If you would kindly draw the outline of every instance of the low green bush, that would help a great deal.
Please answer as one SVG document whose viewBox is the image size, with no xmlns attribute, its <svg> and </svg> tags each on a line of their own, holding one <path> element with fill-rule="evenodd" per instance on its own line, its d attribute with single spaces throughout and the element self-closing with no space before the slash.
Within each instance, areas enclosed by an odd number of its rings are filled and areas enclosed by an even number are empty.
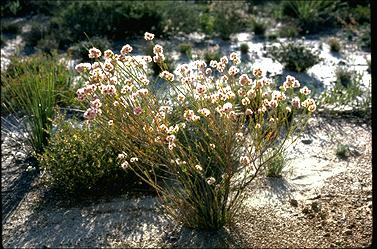
<svg viewBox="0 0 377 249">
<path fill-rule="evenodd" d="M 213 16 L 213 28 L 214 34 L 225 40 L 229 40 L 231 35 L 235 33 L 239 32 L 247 26 L 247 21 L 242 14 L 242 9 L 246 8 L 245 3 L 236 1 L 234 2 L 224 2 L 221 4 L 214 2 L 209 6 L 210 10 L 209 14 Z M 212 20 L 210 17 L 209 20 Z"/>
<path fill-rule="evenodd" d="M 35 21 L 34 21 L 30 23 L 31 27 L 31 28 L 29 32 L 23 34 L 23 36 L 26 42 L 26 46 L 27 45 L 31 47 L 35 47 L 38 43 L 40 40 L 44 39 L 47 34 L 48 34 L 49 30 L 50 29 L 49 24 L 46 24 Z"/>
<path fill-rule="evenodd" d="M 358 38 L 358 43 L 361 49 L 367 52 L 370 52 L 371 50 L 371 34 L 370 25 L 364 25 L 361 29 L 360 27 Z"/>
<path fill-rule="evenodd" d="M 348 145 L 339 143 L 337 146 L 336 150 L 336 154 L 339 158 L 345 160 L 343 159 L 347 159 L 350 155 L 349 147 Z"/>
<path fill-rule="evenodd" d="M 291 24 L 284 26 L 280 28 L 278 32 L 279 32 L 279 36 L 285 38 L 293 38 L 298 36 L 300 31 L 300 29 L 294 24 Z"/>
<path fill-rule="evenodd" d="M 186 55 L 190 60 L 192 57 L 192 44 L 190 43 L 180 43 L 179 46 L 179 50 L 181 54 Z"/>
<path fill-rule="evenodd" d="M 240 46 L 240 50 L 242 54 L 247 54 L 249 51 L 249 47 L 247 43 L 242 43 Z"/>
<path fill-rule="evenodd" d="M 354 76 L 355 72 L 347 69 L 348 68 L 342 67 L 338 67 L 335 72 L 336 76 L 336 83 L 340 84 L 344 87 L 349 87 L 353 80 L 354 80 Z"/>
<path fill-rule="evenodd" d="M 267 28 L 266 23 L 256 18 L 253 18 L 251 22 L 252 31 L 253 31 L 255 35 L 262 36 L 264 36 Z"/>
<path fill-rule="evenodd" d="M 49 35 L 47 35 L 38 41 L 35 47 L 38 52 L 40 52 L 48 54 L 52 54 L 55 52 L 53 51 L 58 51 L 58 46 L 59 44 L 57 40 Z"/>
<path fill-rule="evenodd" d="M 221 55 L 220 51 L 218 47 L 212 47 L 207 50 L 204 51 L 203 58 L 207 64 L 208 66 L 210 62 L 212 60 L 220 61 Z"/>
<path fill-rule="evenodd" d="M 103 193 L 110 193 L 116 190 L 115 186 L 119 187 L 123 189 L 129 185 L 126 181 L 129 177 L 127 172 L 122 168 L 117 157 L 120 152 L 115 149 L 106 135 L 101 132 L 101 129 L 95 126 L 89 126 L 84 123 L 80 123 L 76 120 L 65 120 L 61 115 L 56 121 L 56 130 L 50 139 L 49 145 L 43 154 L 39 158 L 40 164 L 47 173 L 53 186 L 58 190 L 70 194 L 83 195 Z"/>
<path fill-rule="evenodd" d="M 59 47 L 62 48 L 68 47 L 75 43 L 86 39 L 86 36 L 91 37 L 98 35 L 105 36 L 110 40 L 120 39 L 137 34 L 142 34 L 147 31 L 153 31 L 157 36 L 163 34 L 163 22 L 162 9 L 158 8 L 159 2 L 140 2 L 118 1 L 114 2 L 102 1 L 76 1 L 70 3 L 62 10 L 52 17 L 51 22 L 51 32 L 60 42 Z"/>
<path fill-rule="evenodd" d="M 33 14 L 52 15 L 53 12 L 58 11 L 61 7 L 66 6 L 67 3 L 65 1 L 57 0 L 46 0 L 42 1 L 36 0 L 3 0 L 1 6 L 1 10 L 2 16 L 9 17 L 19 16 L 23 16 Z"/>
<path fill-rule="evenodd" d="M 273 46 L 268 49 L 268 54 L 274 59 L 278 61 L 283 64 L 286 69 L 298 72 L 302 72 L 307 70 L 309 68 L 320 62 L 320 58 L 318 54 L 318 51 L 314 52 L 309 48 L 300 42 L 288 42 L 286 43 L 280 43 L 280 47 Z"/>
</svg>

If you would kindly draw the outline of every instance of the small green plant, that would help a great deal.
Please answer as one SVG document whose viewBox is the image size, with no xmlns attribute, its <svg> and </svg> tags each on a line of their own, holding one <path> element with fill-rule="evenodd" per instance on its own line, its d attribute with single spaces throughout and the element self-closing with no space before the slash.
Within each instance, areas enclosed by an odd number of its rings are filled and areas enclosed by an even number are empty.
<svg viewBox="0 0 377 249">
<path fill-rule="evenodd" d="M 249 51 L 249 47 L 247 43 L 242 43 L 240 46 L 240 50 L 242 54 L 247 54 Z"/>
<path fill-rule="evenodd" d="M 282 1 L 282 9 L 283 15 L 289 16 L 293 18 L 298 26 L 299 26 L 301 31 L 305 33 L 313 33 L 319 31 L 324 27 L 327 27 L 335 24 L 336 16 L 336 11 L 339 3 L 335 1 L 329 1 L 323 0 L 309 1 L 292 0 L 288 1 Z"/>
<path fill-rule="evenodd" d="M 262 36 L 264 36 L 266 31 L 266 27 L 267 29 L 265 22 L 262 21 L 258 19 L 254 18 L 253 18 L 251 22 L 252 29 L 255 35 Z"/>
<path fill-rule="evenodd" d="M 337 53 L 340 52 L 341 48 L 341 45 L 338 39 L 333 37 L 334 38 L 330 38 L 328 41 L 328 43 L 330 47 L 330 51 L 333 52 Z"/>
<path fill-rule="evenodd" d="M 88 50 L 93 47 L 97 47 L 103 51 L 107 48 L 111 47 L 111 45 L 107 38 L 95 36 L 90 38 L 89 41 L 81 41 L 76 43 L 68 49 L 67 53 L 70 56 L 81 61 L 89 62 L 93 60 L 88 57 Z"/>
<path fill-rule="evenodd" d="M 342 67 L 338 67 L 335 72 L 336 76 L 336 82 L 346 88 L 350 86 L 350 85 L 354 79 L 355 72 L 347 69 L 348 68 Z"/>
<path fill-rule="evenodd" d="M 320 62 L 320 58 L 318 54 L 318 51 L 314 52 L 302 43 L 300 42 L 289 42 L 287 43 L 280 43 L 279 47 L 275 46 L 269 47 L 268 52 L 272 58 L 278 61 L 283 64 L 286 69 L 298 72 L 302 72 L 307 70 L 309 68 Z"/>
<path fill-rule="evenodd" d="M 280 28 L 278 32 L 279 32 L 279 36 L 285 38 L 293 38 L 298 36 L 299 34 L 299 28 L 294 24 L 291 24 L 284 26 Z"/>
<path fill-rule="evenodd" d="M 44 53 L 51 54 L 55 53 L 54 52 L 54 51 L 58 51 L 59 45 L 57 40 L 55 40 L 55 38 L 49 35 L 47 35 L 41 39 L 37 42 L 36 47 L 37 51 Z"/>
<path fill-rule="evenodd" d="M 192 57 L 192 44 L 190 43 L 180 43 L 179 45 L 179 49 L 180 53 L 186 55 L 190 60 Z"/>
<path fill-rule="evenodd" d="M 371 93 L 369 88 L 363 88 L 361 85 L 362 75 L 354 71 L 341 67 L 336 70 L 336 74 L 337 78 L 335 83 L 333 87 L 328 90 L 324 91 L 320 96 L 319 106 L 323 106 L 328 107 L 328 105 L 342 109 L 346 107 L 351 107 L 355 110 L 357 109 L 367 111 L 369 112 L 371 107 Z"/>
<path fill-rule="evenodd" d="M 37 55 L 21 61 L 19 58 L 13 58 L 9 67 L 6 72 L 2 74 L 1 96 L 2 100 L 2 113 L 7 112 L 25 116 L 26 128 L 28 135 L 28 141 L 35 154 L 41 154 L 47 144 L 51 128 L 51 123 L 54 113 L 54 107 L 58 104 L 68 104 L 73 102 L 74 96 L 71 85 L 71 73 L 66 69 L 64 65 L 59 64 L 56 56 Z"/>
<path fill-rule="evenodd" d="M 348 147 L 348 145 L 339 143 L 337 146 L 336 150 L 336 154 L 339 158 L 345 160 L 343 159 L 347 159 L 350 155 L 349 145 Z"/>
<path fill-rule="evenodd" d="M 278 151 L 280 152 L 276 153 L 274 157 L 270 157 L 272 158 L 267 162 L 265 166 L 266 174 L 267 177 L 281 177 L 282 175 L 282 171 L 287 165 L 286 154 L 285 156 L 284 151 Z"/>
<path fill-rule="evenodd" d="M 358 38 L 358 44 L 362 50 L 369 52 L 371 49 L 371 33 L 370 26 L 366 25 L 361 28 L 360 27 Z"/>
<path fill-rule="evenodd" d="M 204 59 L 207 64 L 208 66 L 210 62 L 212 60 L 220 61 L 221 54 L 218 46 L 214 46 L 216 47 L 212 47 L 207 50 L 204 51 L 203 59 Z"/>
</svg>

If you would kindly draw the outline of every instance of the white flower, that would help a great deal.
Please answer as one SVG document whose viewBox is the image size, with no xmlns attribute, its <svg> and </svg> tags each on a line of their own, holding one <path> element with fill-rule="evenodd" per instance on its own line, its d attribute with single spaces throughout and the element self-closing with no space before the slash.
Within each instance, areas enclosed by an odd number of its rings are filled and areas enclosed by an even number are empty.
<svg viewBox="0 0 377 249">
<path fill-rule="evenodd" d="M 90 71 L 92 67 L 93 66 L 89 63 L 79 63 L 81 64 L 77 64 L 75 67 L 75 70 L 80 73 L 87 71 Z"/>
<path fill-rule="evenodd" d="M 99 58 L 101 55 L 102 54 L 100 50 L 94 47 L 90 49 L 89 48 L 89 52 L 88 57 L 91 58 Z"/>
<path fill-rule="evenodd" d="M 150 41 L 154 39 L 154 34 L 147 32 L 145 32 L 144 37 L 145 40 Z"/>
<path fill-rule="evenodd" d="M 128 44 L 127 44 L 123 46 L 120 52 L 121 52 L 122 55 L 125 55 L 131 52 L 132 52 L 133 48 Z"/>
<path fill-rule="evenodd" d="M 199 171 L 202 171 L 203 170 L 201 166 L 199 165 L 195 165 L 195 169 Z"/>
<path fill-rule="evenodd" d="M 210 177 L 206 179 L 207 183 L 210 185 L 214 184 L 216 181 L 214 177 Z"/>
</svg>

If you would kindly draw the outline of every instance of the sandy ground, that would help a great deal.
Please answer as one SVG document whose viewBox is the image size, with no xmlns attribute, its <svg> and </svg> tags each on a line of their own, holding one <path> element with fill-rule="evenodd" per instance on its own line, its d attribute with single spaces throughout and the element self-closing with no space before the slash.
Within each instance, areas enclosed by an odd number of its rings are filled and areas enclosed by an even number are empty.
<svg viewBox="0 0 377 249">
<path fill-rule="evenodd" d="M 152 196 L 142 196 L 136 197 L 128 195 L 95 199 L 89 199 L 78 202 L 65 199 L 53 194 L 38 176 L 32 178 L 33 171 L 29 172 L 29 185 L 13 185 L 9 183 L 19 182 L 26 167 L 25 163 L 2 163 L 2 185 L 3 207 L 5 199 L 17 199 L 3 221 L 3 248 L 62 247 L 120 247 L 259 247 L 364 247 L 370 245 L 372 237 L 371 142 L 371 126 L 365 122 L 357 122 L 353 119 L 316 118 L 303 137 L 290 149 L 293 151 L 289 167 L 285 168 L 282 178 L 271 178 L 261 177 L 252 184 L 249 191 L 249 197 L 245 202 L 245 207 L 232 224 L 217 232 L 196 231 L 184 228 L 167 217 L 161 209 L 157 198 Z M 340 159 L 334 154 L 338 143 L 351 144 L 350 154 L 347 159 Z M 16 188 L 26 188 L 22 193 Z M 22 196 L 16 198 L 15 192 Z M 7 141 L 1 145 L 6 146 Z"/>
</svg>

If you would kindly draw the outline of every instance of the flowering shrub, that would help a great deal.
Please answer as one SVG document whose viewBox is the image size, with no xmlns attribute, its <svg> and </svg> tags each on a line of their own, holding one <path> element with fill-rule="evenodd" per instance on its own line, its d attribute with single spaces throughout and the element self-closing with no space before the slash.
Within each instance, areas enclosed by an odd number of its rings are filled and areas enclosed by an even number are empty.
<svg viewBox="0 0 377 249">
<path fill-rule="evenodd" d="M 118 158 L 123 168 L 131 168 L 145 181 L 156 189 L 170 214 L 188 227 L 210 229 L 218 229 L 228 222 L 241 206 L 247 187 L 266 164 L 276 156 L 287 144 L 288 139 L 298 127 L 303 128 L 310 115 L 317 108 L 314 100 L 308 96 L 311 92 L 306 86 L 300 89 L 300 83 L 290 75 L 279 89 L 271 80 L 265 78 L 261 69 L 255 68 L 251 76 L 240 72 L 240 58 L 235 51 L 228 56 L 222 56 L 219 61 L 211 60 L 208 66 L 203 60 L 181 65 L 173 72 L 166 71 L 164 48 L 156 43 L 153 50 L 154 56 L 132 56 L 132 47 L 126 44 L 118 55 L 108 50 L 103 52 L 95 48 L 89 49 L 89 56 L 99 60 L 92 64 L 80 64 L 75 67 L 87 81 L 87 85 L 77 91 L 79 99 L 87 102 L 90 106 L 85 114 L 86 119 L 94 125 L 99 125 L 112 138 L 112 142 L 122 151 Z M 159 75 L 170 87 L 164 98 L 160 98 L 152 92 L 147 74 L 150 63 L 155 63 L 162 69 Z M 293 119 L 290 124 L 287 118 L 299 115 L 300 119 Z"/>
</svg>

